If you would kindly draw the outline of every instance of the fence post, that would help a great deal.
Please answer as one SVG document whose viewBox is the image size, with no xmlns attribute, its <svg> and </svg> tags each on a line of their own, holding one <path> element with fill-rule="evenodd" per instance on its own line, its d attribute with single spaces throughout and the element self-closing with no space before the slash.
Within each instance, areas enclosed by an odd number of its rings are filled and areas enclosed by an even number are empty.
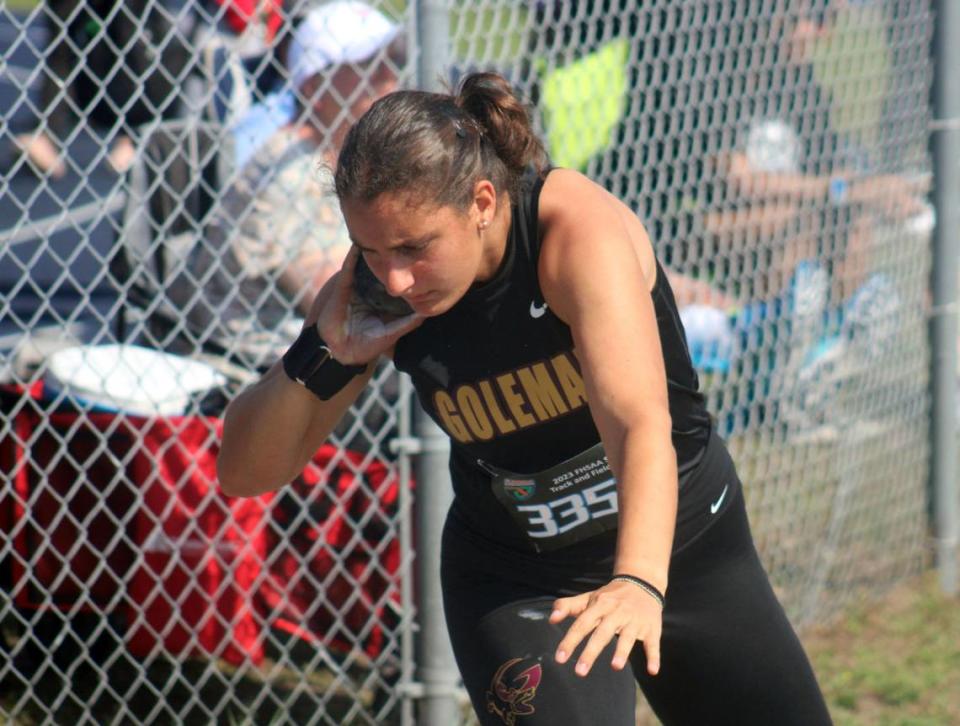
<svg viewBox="0 0 960 726">
<path fill-rule="evenodd" d="M 416 564 L 419 624 L 418 672 L 420 702 L 417 723 L 423 726 L 450 726 L 461 721 L 458 711 L 458 691 L 459 675 L 448 636 L 443 608 L 440 581 L 440 541 L 446 514 L 452 500 L 452 487 L 448 470 L 449 439 L 423 411 L 419 404 L 415 404 L 415 434 L 420 443 L 420 451 L 416 459 Z"/>
<path fill-rule="evenodd" d="M 417 0 L 417 35 L 419 47 L 418 68 L 418 87 L 425 90 L 436 91 L 441 90 L 441 79 L 447 77 L 450 57 L 451 38 L 449 13 L 450 9 L 446 0 Z"/>
<path fill-rule="evenodd" d="M 408 375 L 399 374 L 400 390 L 397 427 L 399 439 L 391 444 L 393 452 L 398 454 L 398 465 L 400 480 L 399 509 L 399 529 L 401 556 L 401 608 L 402 612 L 401 631 L 401 668 L 398 690 L 401 697 L 401 726 L 413 726 L 415 722 L 412 690 L 416 681 L 415 633 L 416 601 L 414 591 L 414 568 L 417 562 L 415 555 L 413 514 L 414 510 L 411 482 L 413 475 L 411 455 L 414 451 L 412 444 L 414 399 L 412 383 Z"/>
<path fill-rule="evenodd" d="M 423 690 L 418 713 L 418 724 L 425 726 L 448 726 L 461 722 L 457 698 L 459 677 L 448 635 L 443 611 L 439 575 L 440 538 L 446 514 L 452 499 L 452 488 L 448 471 L 449 439 L 417 404 L 415 410 L 415 434 L 422 444 L 421 452 L 416 460 L 417 492 L 416 496 L 417 564 L 419 607 L 419 680 Z M 425 90 L 439 90 L 440 79 L 448 66 L 450 38 L 449 9 L 445 0 L 417 0 L 417 35 L 419 43 L 418 87 Z"/>
<path fill-rule="evenodd" d="M 931 471 L 937 565 L 943 592 L 952 595 L 958 592 L 957 555 L 960 525 L 960 487 L 958 483 L 956 414 L 957 394 L 957 290 L 960 243 L 960 83 L 960 5 L 954 0 L 936 0 L 934 5 L 935 31 L 933 44 L 934 68 L 932 139 L 934 174 L 933 198 L 936 211 L 933 250 L 931 333 L 931 424 L 932 432 Z"/>
</svg>

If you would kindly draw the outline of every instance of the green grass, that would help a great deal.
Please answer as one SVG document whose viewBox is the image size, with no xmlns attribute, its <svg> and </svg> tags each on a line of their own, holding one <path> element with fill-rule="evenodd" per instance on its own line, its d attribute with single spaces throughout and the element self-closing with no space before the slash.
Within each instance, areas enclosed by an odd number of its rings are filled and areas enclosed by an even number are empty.
<svg viewBox="0 0 960 726">
<path fill-rule="evenodd" d="M 941 592 L 935 573 L 928 573 L 901 584 L 880 601 L 853 609 L 834 623 L 800 633 L 815 670 L 836 726 L 945 726 L 960 723 L 960 597 L 949 598 Z M 638 726 L 654 726 L 658 722 L 644 705 L 638 714 Z"/>
<path fill-rule="evenodd" d="M 804 639 L 837 726 L 886 726 L 960 723 L 960 597 L 948 598 L 941 592 L 934 572 L 901 584 L 880 603 L 855 609 L 834 625 L 809 632 Z"/>
</svg>

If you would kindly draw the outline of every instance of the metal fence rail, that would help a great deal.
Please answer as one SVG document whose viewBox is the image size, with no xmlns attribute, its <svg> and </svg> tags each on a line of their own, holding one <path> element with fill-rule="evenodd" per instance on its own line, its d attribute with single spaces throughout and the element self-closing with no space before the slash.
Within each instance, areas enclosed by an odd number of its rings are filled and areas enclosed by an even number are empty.
<svg viewBox="0 0 960 726">
<path fill-rule="evenodd" d="M 462 710 L 449 674 L 430 566 L 413 577 L 414 545 L 434 543 L 443 506 L 413 508 L 416 491 L 436 492 L 438 440 L 412 419 L 408 388 L 388 366 L 301 477 L 280 493 L 233 501 L 218 492 L 214 467 L 224 402 L 277 356 L 297 328 L 311 290 L 342 254 L 338 212 L 324 186 L 330 143 L 304 134 L 288 53 L 297 27 L 330 2 L 261 0 L 250 17 L 229 0 L 140 0 L 136 3 L 48 2 L 21 12 L 0 8 L 0 158 L 8 172 L 0 181 L 0 324 L 3 417 L 0 421 L 0 646 L 0 715 L 14 723 L 445 723 Z M 374 46 L 377 62 L 345 55 L 360 81 L 346 90 L 321 71 L 320 89 L 340 110 L 324 119 L 328 132 L 349 122 L 388 70 L 404 85 L 450 83 L 472 69 L 493 68 L 507 75 L 531 102 L 554 164 L 582 170 L 625 200 L 642 218 L 671 277 L 711 409 L 739 464 L 758 546 L 791 617 L 800 626 L 829 617 L 853 601 L 875 597 L 928 564 L 928 387 L 927 298 L 933 213 L 928 205 L 931 6 L 922 0 L 651 0 L 411 2 L 374 2 L 407 41 Z M 325 18 L 313 37 L 378 38 L 376 29 Z M 414 628 L 420 601 L 429 620 Z"/>
</svg>

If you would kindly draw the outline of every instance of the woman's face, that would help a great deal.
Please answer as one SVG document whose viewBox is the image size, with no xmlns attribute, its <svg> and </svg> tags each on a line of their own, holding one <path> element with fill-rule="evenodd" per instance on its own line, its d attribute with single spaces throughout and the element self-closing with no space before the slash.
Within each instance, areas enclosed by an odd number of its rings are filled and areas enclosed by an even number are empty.
<svg viewBox="0 0 960 726">
<path fill-rule="evenodd" d="M 481 226 L 485 220 L 489 223 L 494 210 L 474 202 L 465 212 L 450 206 L 436 206 L 412 202 L 408 194 L 384 193 L 370 202 L 343 200 L 341 206 L 352 240 L 360 249 L 369 267 L 391 296 L 404 298 L 417 313 L 427 316 L 443 314 L 458 302 L 475 282 L 490 278 L 500 261 L 490 248 L 500 243 L 490 240 L 490 233 Z"/>
</svg>

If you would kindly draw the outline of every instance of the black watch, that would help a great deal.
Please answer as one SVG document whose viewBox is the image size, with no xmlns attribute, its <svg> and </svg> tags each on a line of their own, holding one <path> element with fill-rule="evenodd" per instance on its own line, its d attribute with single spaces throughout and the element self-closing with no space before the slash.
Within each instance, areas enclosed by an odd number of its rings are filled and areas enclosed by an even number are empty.
<svg viewBox="0 0 960 726">
<path fill-rule="evenodd" d="M 340 391 L 356 376 L 366 370 L 367 365 L 343 365 L 334 359 L 330 349 L 321 338 L 315 324 L 305 326 L 296 340 L 282 357 L 283 370 L 289 378 L 305 387 L 322 400 L 328 400 Z"/>
</svg>

